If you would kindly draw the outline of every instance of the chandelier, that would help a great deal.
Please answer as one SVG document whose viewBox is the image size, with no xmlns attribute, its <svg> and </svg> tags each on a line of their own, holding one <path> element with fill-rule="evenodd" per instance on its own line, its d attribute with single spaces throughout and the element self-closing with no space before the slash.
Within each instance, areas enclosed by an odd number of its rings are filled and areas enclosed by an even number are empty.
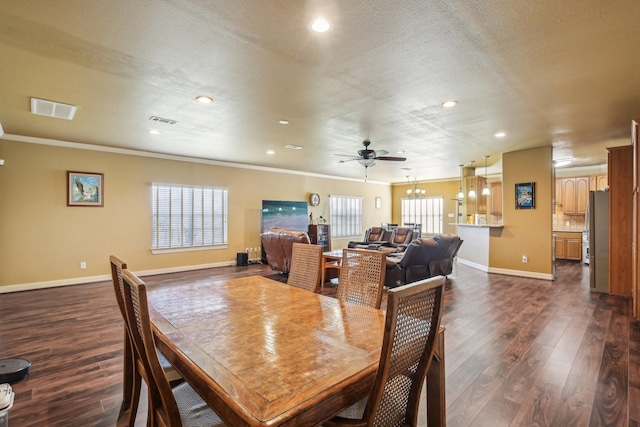
<svg viewBox="0 0 640 427">
<path fill-rule="evenodd" d="M 407 178 L 408 183 L 411 188 L 407 189 L 407 197 L 410 199 L 415 199 L 424 198 L 426 194 L 426 190 L 418 188 L 418 183 L 415 177 L 412 183 L 409 176 L 405 177 Z"/>
</svg>

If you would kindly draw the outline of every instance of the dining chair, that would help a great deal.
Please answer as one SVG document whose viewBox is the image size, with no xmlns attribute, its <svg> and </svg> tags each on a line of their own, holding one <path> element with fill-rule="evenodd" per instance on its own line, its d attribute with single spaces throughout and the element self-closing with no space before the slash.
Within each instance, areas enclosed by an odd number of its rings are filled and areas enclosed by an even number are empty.
<svg viewBox="0 0 640 427">
<path fill-rule="evenodd" d="M 386 258 L 386 254 L 380 251 L 360 249 L 344 249 L 343 254 L 339 280 L 336 296 L 338 299 L 376 308 L 380 308 L 385 276 Z"/>
<path fill-rule="evenodd" d="M 217 427 L 225 425 L 218 415 L 210 408 L 186 381 L 172 389 L 160 364 L 154 338 L 148 307 L 146 285 L 134 273 L 125 269 L 122 273 L 125 309 L 133 347 L 137 357 L 143 366 L 139 372 L 147 385 L 148 391 L 148 426 L 177 427 L 196 427 L 204 426 Z"/>
<path fill-rule="evenodd" d="M 297 243 L 293 244 L 291 265 L 288 277 L 287 284 L 314 292 L 317 292 L 320 283 L 322 256 L 323 247 L 319 245 Z"/>
<path fill-rule="evenodd" d="M 324 424 L 325 427 L 354 426 L 376 426 L 380 427 L 395 426 L 417 426 L 418 410 L 421 391 L 433 354 L 441 317 L 445 277 L 437 276 L 389 290 L 385 322 L 385 332 L 377 374 L 371 393 Z"/>
<path fill-rule="evenodd" d="M 134 362 L 135 356 L 131 343 L 131 333 L 128 326 L 124 301 L 124 286 L 122 278 L 122 271 L 128 268 L 125 261 L 111 254 L 110 259 L 112 278 L 116 298 L 124 323 L 124 336 L 123 389 L 122 410 L 129 410 L 129 426 L 134 424 L 137 411 L 141 384 L 139 375 L 135 369 L 142 369 L 142 364 Z M 158 352 L 160 363 L 167 379 L 173 387 L 174 386 L 184 381 L 180 374 L 160 352 Z"/>
</svg>

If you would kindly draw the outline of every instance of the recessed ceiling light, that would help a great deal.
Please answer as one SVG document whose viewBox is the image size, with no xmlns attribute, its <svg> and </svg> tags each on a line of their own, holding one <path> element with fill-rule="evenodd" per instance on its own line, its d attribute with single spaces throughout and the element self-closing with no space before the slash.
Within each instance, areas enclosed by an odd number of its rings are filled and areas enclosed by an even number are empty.
<svg viewBox="0 0 640 427">
<path fill-rule="evenodd" d="M 396 151 L 396 154 L 402 154 L 405 152 L 403 150 L 400 150 Z"/>
<path fill-rule="evenodd" d="M 297 145 L 293 145 L 289 144 L 291 145 L 286 145 L 285 148 L 296 150 L 300 150 L 304 148 L 304 147 Z"/>
<path fill-rule="evenodd" d="M 327 31 L 331 29 L 331 23 L 325 19 L 323 18 L 317 18 L 317 19 L 313 21 L 311 25 L 311 29 L 316 32 L 322 33 Z"/>
<path fill-rule="evenodd" d="M 455 106 L 459 103 L 455 100 L 449 100 L 444 102 L 440 105 L 445 108 L 450 108 Z"/>
<path fill-rule="evenodd" d="M 151 130 L 149 130 L 148 133 L 155 135 L 157 135 L 161 133 L 157 130 L 153 129 Z"/>
<path fill-rule="evenodd" d="M 270 155 L 276 154 L 275 153 L 275 151 L 273 150 L 268 150 L 266 153 Z"/>
<path fill-rule="evenodd" d="M 289 124 L 289 121 L 287 120 L 279 120 L 279 124 L 285 125 Z"/>
<path fill-rule="evenodd" d="M 211 97 L 203 95 L 201 95 L 196 97 L 196 100 L 203 104 L 208 104 L 213 102 L 213 100 Z"/>
<path fill-rule="evenodd" d="M 506 133 L 504 132 L 497 132 L 494 136 L 498 138 L 501 138 L 506 136 Z"/>
</svg>

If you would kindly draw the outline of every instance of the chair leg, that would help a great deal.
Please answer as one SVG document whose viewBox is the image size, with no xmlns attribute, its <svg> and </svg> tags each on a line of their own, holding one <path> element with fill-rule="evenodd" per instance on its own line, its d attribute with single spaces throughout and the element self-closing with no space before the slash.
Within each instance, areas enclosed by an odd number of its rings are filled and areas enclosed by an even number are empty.
<svg viewBox="0 0 640 427">
<path fill-rule="evenodd" d="M 141 376 L 137 369 L 136 370 L 134 366 L 132 377 L 132 392 L 131 403 L 129 409 L 128 427 L 134 427 L 139 403 L 141 388 Z"/>
<path fill-rule="evenodd" d="M 128 332 L 125 327 L 124 333 L 123 374 L 123 390 L 122 407 L 125 408 L 129 407 L 132 397 L 133 375 L 132 351 L 131 342 Z"/>
</svg>

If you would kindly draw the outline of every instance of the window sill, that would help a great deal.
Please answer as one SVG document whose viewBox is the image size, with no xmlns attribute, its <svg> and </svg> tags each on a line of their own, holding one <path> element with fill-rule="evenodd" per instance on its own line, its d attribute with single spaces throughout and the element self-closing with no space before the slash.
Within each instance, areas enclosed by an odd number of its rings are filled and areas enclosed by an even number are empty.
<svg viewBox="0 0 640 427">
<path fill-rule="evenodd" d="M 220 245 L 209 245 L 205 246 L 185 247 L 166 248 L 158 249 L 151 249 L 151 253 L 155 255 L 158 254 L 176 253 L 183 252 L 204 251 L 211 250 L 219 250 L 228 248 L 228 244 L 222 244 Z"/>
</svg>

